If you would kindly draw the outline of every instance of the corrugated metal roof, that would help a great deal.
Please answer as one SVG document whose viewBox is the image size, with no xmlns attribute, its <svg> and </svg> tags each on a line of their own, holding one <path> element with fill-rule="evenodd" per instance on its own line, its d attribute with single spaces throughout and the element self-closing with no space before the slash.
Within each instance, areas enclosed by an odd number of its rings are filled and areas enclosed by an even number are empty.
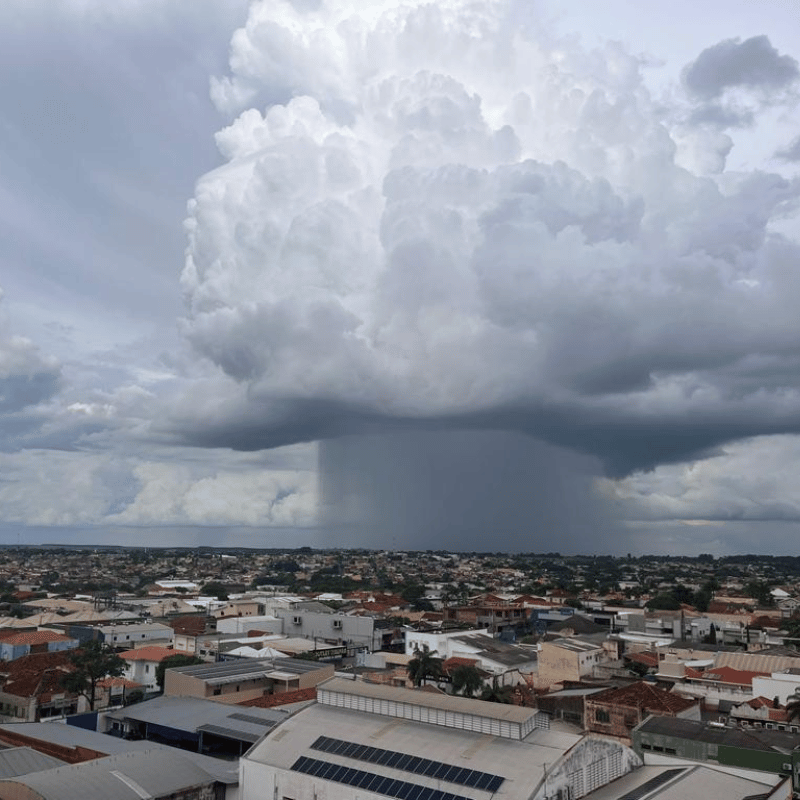
<svg viewBox="0 0 800 800">
<path fill-rule="evenodd" d="M 10 723 L 0 724 L 0 730 L 23 734 L 39 741 L 53 743 L 69 747 L 81 746 L 95 751 L 110 754 L 126 753 L 132 751 L 175 750 L 167 746 L 147 741 L 129 741 L 105 734 L 68 725 L 37 722 L 30 723 Z M 235 762 L 230 762 L 197 753 L 187 751 L 182 754 L 221 782 L 233 785 L 238 783 L 238 768 Z"/>
<path fill-rule="evenodd" d="M 24 775 L 64 765 L 66 762 L 51 756 L 41 753 L 29 747 L 17 747 L 0 750 L 0 779 Z"/>
<path fill-rule="evenodd" d="M 127 753 L 35 773 L 13 779 L 9 782 L 25 785 L 47 800 L 85 800 L 89 798 L 102 798 L 106 800 L 141 800 L 148 797 L 160 797 L 188 789 L 213 783 L 214 778 L 183 755 L 174 750 L 153 750 Z"/>
<path fill-rule="evenodd" d="M 208 725 L 222 727 L 235 732 L 234 738 L 250 741 L 249 736 L 254 735 L 258 738 L 263 735 L 267 726 L 271 726 L 287 718 L 287 712 L 280 710 L 254 708 L 249 710 L 249 718 L 244 720 L 238 707 L 203 699 L 184 697 L 162 697 L 157 698 L 107 713 L 110 719 L 138 721 L 158 725 L 189 733 L 195 733 Z M 260 722 L 256 723 L 253 718 L 259 718 Z"/>
<path fill-rule="evenodd" d="M 506 720 L 520 724 L 527 722 L 538 714 L 538 710 L 502 704 L 413 690 L 338 678 L 332 678 L 318 686 L 318 699 L 322 691 L 329 691 L 374 698 L 387 699 L 394 702 L 442 709 L 475 716 Z"/>
</svg>

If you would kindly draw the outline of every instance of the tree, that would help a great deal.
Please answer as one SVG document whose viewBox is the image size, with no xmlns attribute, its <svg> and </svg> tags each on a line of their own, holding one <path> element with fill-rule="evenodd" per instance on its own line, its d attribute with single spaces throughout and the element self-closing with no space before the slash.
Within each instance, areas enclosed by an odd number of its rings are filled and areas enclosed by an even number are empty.
<svg viewBox="0 0 800 800">
<path fill-rule="evenodd" d="M 487 686 L 481 691 L 480 699 L 485 701 L 506 704 L 510 704 L 513 692 L 512 686 L 500 686 L 496 678 L 494 678 L 491 686 Z"/>
<path fill-rule="evenodd" d="M 796 719 L 800 718 L 800 690 L 797 690 L 787 698 L 786 708 L 787 714 L 787 721 L 791 722 Z"/>
<path fill-rule="evenodd" d="M 426 643 L 421 650 L 417 647 L 414 652 L 414 658 L 408 661 L 407 668 L 408 676 L 416 688 L 425 683 L 428 678 L 438 679 L 442 673 L 442 666 L 443 660 L 435 655 L 436 651 L 431 651 Z"/>
<path fill-rule="evenodd" d="M 646 608 L 650 610 L 676 610 L 680 609 L 680 604 L 673 594 L 669 592 L 656 595 L 646 602 Z"/>
<path fill-rule="evenodd" d="M 97 640 L 91 640 L 78 649 L 73 651 L 70 656 L 72 671 L 64 675 L 61 682 L 64 689 L 70 692 L 84 696 L 89 702 L 90 710 L 94 710 L 97 683 L 105 677 L 119 677 L 123 674 L 127 663 L 120 657 L 107 645 Z"/>
<path fill-rule="evenodd" d="M 483 680 L 480 671 L 473 665 L 462 664 L 457 666 L 451 674 L 452 685 L 454 693 L 458 694 L 459 692 L 465 697 L 473 697 L 478 690 L 483 686 Z"/>
<path fill-rule="evenodd" d="M 224 601 L 228 600 L 227 588 L 221 583 L 214 581 L 207 583 L 201 588 L 201 592 L 203 595 L 216 597 L 219 601 Z"/>
<path fill-rule="evenodd" d="M 166 657 L 157 665 L 155 675 L 158 686 L 163 692 L 165 676 L 165 671 L 170 668 L 196 665 L 205 663 L 201 658 L 189 655 L 177 654 Z"/>
</svg>

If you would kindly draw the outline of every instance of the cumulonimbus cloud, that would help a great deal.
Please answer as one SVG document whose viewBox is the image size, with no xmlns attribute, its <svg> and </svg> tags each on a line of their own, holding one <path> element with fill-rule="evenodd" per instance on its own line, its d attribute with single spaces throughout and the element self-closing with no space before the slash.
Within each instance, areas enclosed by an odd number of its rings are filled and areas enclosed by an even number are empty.
<svg viewBox="0 0 800 800">
<path fill-rule="evenodd" d="M 800 431 L 798 243 L 774 232 L 772 222 L 797 211 L 800 181 L 760 171 L 726 173 L 725 148 L 702 132 L 670 129 L 674 114 L 649 98 L 637 60 L 615 45 L 591 54 L 541 37 L 529 2 L 324 2 L 303 5 L 271 0 L 253 4 L 247 25 L 233 37 L 230 75 L 214 84 L 215 98 L 225 108 L 251 104 L 217 138 L 227 164 L 201 178 L 190 206 L 188 259 L 181 279 L 188 307 L 183 331 L 195 347 L 244 388 L 233 413 L 193 422 L 184 433 L 189 440 L 251 449 L 392 425 L 515 428 L 598 457 L 616 474 L 713 451 L 723 442 L 757 434 Z M 760 39 L 707 51 L 684 76 L 695 96 L 714 100 L 729 86 L 784 86 L 797 75 L 796 62 Z M 768 59 L 754 78 L 736 61 L 745 45 Z M 713 82 L 707 64 L 712 57 L 729 65 Z M 720 165 L 716 176 L 686 167 L 707 161 Z"/>
</svg>

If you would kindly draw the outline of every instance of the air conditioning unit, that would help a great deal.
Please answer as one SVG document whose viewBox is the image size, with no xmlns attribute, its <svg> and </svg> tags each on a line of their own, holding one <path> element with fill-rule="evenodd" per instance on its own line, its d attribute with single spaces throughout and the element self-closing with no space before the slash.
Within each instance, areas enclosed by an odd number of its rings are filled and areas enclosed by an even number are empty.
<svg viewBox="0 0 800 800">
<path fill-rule="evenodd" d="M 300 616 L 294 616 L 292 621 L 294 625 L 301 625 L 302 623 L 302 617 Z"/>
<path fill-rule="evenodd" d="M 337 619 L 333 619 L 332 624 L 333 628 L 341 630 L 342 628 L 342 620 Z"/>
</svg>

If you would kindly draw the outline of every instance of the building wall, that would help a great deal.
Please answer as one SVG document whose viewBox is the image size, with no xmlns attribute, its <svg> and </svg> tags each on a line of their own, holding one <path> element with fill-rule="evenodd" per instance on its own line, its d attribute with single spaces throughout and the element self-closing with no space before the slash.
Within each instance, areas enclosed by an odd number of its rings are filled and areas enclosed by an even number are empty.
<svg viewBox="0 0 800 800">
<path fill-rule="evenodd" d="M 781 704 L 785 705 L 790 695 L 800 688 L 800 675 L 796 675 L 779 673 L 775 673 L 770 677 L 754 677 L 752 684 L 752 693 L 754 697 L 764 697 L 771 699 L 777 696 Z"/>
<path fill-rule="evenodd" d="M 632 730 L 650 715 L 650 711 L 634 706 L 624 706 L 617 704 L 600 702 L 587 697 L 586 704 L 585 725 L 590 732 L 629 739 Z M 662 715 L 693 719 L 699 721 L 701 717 L 700 703 L 698 703 L 684 711 L 676 714 Z"/>
<path fill-rule="evenodd" d="M 573 651 L 550 642 L 542 642 L 538 660 L 538 675 L 536 679 L 537 686 L 545 687 L 564 681 L 578 681 L 583 677 L 591 675 L 593 667 L 602 657 L 602 648 L 598 647 L 596 651 L 582 652 Z"/>
<path fill-rule="evenodd" d="M 124 677 L 130 680 L 143 685 L 146 692 L 150 692 L 161 691 L 156 680 L 156 674 L 157 662 L 142 660 L 126 661 L 128 665 L 125 670 Z"/>
<path fill-rule="evenodd" d="M 548 800 L 558 796 L 559 791 L 565 796 L 576 800 L 641 766 L 642 762 L 639 756 L 632 750 L 617 742 L 589 736 L 585 738 L 548 769 L 546 768 L 538 787 L 532 795 L 532 800 Z"/>
<path fill-rule="evenodd" d="M 710 762 L 733 767 L 777 774 L 785 772 L 783 765 L 792 761 L 792 756 L 788 754 L 749 749 L 721 744 L 715 744 L 684 738 L 640 731 L 633 731 L 633 748 L 647 760 L 648 754 L 671 756 L 702 762 Z"/>
<path fill-rule="evenodd" d="M 252 630 L 262 631 L 271 634 L 283 634 L 283 620 L 274 616 L 266 616 L 260 615 L 251 617 L 232 617 L 219 619 L 217 623 L 217 632 L 232 635 L 243 635 Z"/>
<path fill-rule="evenodd" d="M 275 615 L 283 620 L 283 632 L 290 637 L 309 638 L 317 638 L 328 643 L 337 644 L 351 643 L 358 646 L 365 646 L 371 651 L 381 648 L 381 632 L 376 634 L 372 617 L 350 616 L 344 614 L 317 612 L 289 609 L 277 609 Z"/>
</svg>

